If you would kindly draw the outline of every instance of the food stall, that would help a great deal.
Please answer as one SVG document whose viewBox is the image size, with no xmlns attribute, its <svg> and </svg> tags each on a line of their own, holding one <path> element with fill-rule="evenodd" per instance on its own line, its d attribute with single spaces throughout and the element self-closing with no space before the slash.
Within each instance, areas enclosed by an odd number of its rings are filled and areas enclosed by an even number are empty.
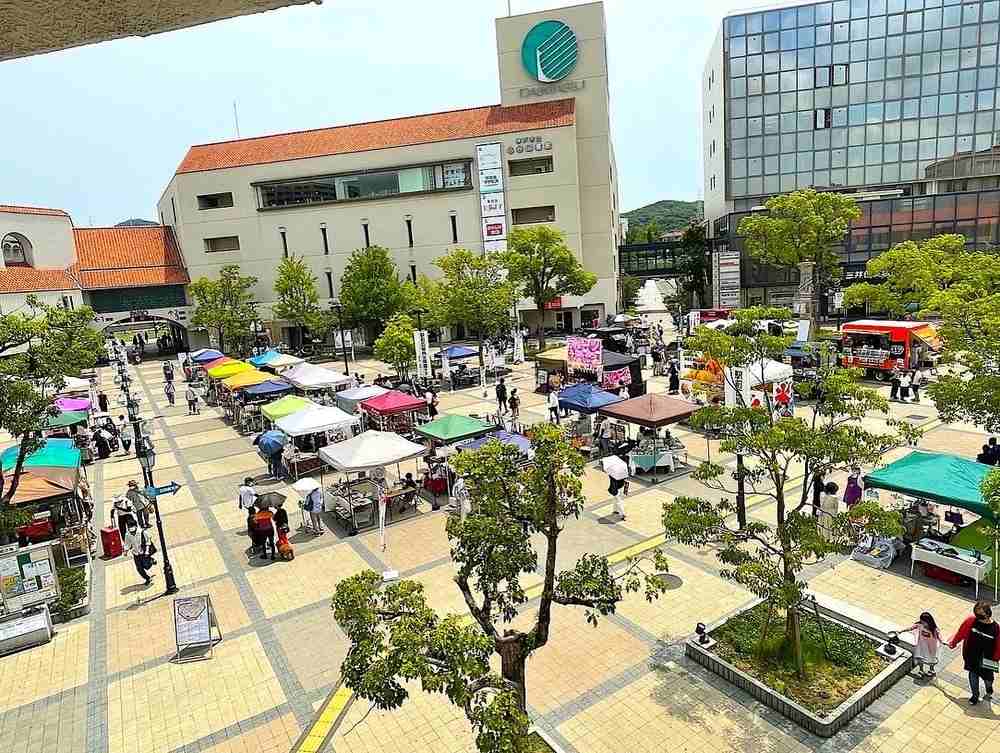
<svg viewBox="0 0 1000 753">
<path fill-rule="evenodd" d="M 428 440 L 429 449 L 440 447 L 448 447 L 467 440 L 477 438 L 498 430 L 500 427 L 475 418 L 458 414 L 445 414 L 415 429 L 415 434 Z M 436 498 L 450 492 L 450 473 L 446 460 L 445 453 L 435 453 L 427 457 L 427 465 L 421 485 Z"/>
<path fill-rule="evenodd" d="M 672 476 L 679 471 L 688 469 L 687 452 L 682 443 L 671 435 L 665 427 L 688 418 L 700 408 L 693 403 L 661 394 L 648 394 L 602 407 L 597 411 L 600 415 L 638 428 L 637 436 L 628 440 L 623 446 L 627 452 L 630 473 L 635 476 L 640 472 L 651 472 L 653 484 L 658 482 L 658 469 L 665 467 Z"/>
<path fill-rule="evenodd" d="M 395 505 L 390 501 L 384 474 L 384 467 L 397 465 L 406 460 L 420 457 L 427 452 L 426 448 L 391 432 L 368 430 L 350 439 L 319 449 L 319 456 L 326 464 L 347 475 L 346 481 L 324 487 L 325 508 L 333 512 L 338 521 L 353 535 L 362 528 L 377 525 L 384 529 L 385 520 L 391 519 Z M 398 506 L 406 504 L 406 494 L 397 494 Z"/>
<path fill-rule="evenodd" d="M 334 395 L 337 406 L 348 413 L 354 413 L 358 412 L 358 406 L 366 400 L 383 395 L 389 391 L 387 388 L 372 384 L 373 385 L 363 385 L 338 392 Z"/>
<path fill-rule="evenodd" d="M 238 412 L 237 425 L 239 430 L 243 433 L 249 433 L 263 430 L 263 416 L 260 410 L 265 402 L 272 401 L 281 396 L 289 393 L 293 390 L 293 386 L 283 380 L 273 377 L 268 380 L 241 390 Z"/>
<path fill-rule="evenodd" d="M 641 358 L 602 349 L 601 354 L 602 371 L 599 380 L 595 377 L 585 378 L 581 380 L 599 382 L 604 389 L 618 389 L 622 383 L 627 386 L 631 397 L 645 394 L 646 386 L 643 380 Z M 547 393 L 553 388 L 560 390 L 571 376 L 568 366 L 568 351 L 566 346 L 550 349 L 538 354 L 535 359 L 536 379 L 536 392 Z"/>
<path fill-rule="evenodd" d="M 427 415 L 427 405 L 423 398 L 411 395 L 395 390 L 390 390 L 383 394 L 360 402 L 360 408 L 368 417 L 369 425 L 381 431 L 392 431 L 404 435 L 412 433 L 419 420 Z"/>
<path fill-rule="evenodd" d="M 320 447 L 346 440 L 360 431 L 360 419 L 335 407 L 315 405 L 278 419 L 274 426 L 293 440 L 285 445 L 284 461 L 290 473 L 296 480 L 303 475 L 314 472 L 322 466 L 318 453 Z"/>
<path fill-rule="evenodd" d="M 894 370 L 910 370 L 922 365 L 933 365 L 941 348 L 941 340 L 934 326 L 928 322 L 860 320 L 844 324 L 841 330 L 840 351 L 840 362 L 843 366 L 865 369 L 866 375 L 879 381 L 888 380 Z"/>
</svg>

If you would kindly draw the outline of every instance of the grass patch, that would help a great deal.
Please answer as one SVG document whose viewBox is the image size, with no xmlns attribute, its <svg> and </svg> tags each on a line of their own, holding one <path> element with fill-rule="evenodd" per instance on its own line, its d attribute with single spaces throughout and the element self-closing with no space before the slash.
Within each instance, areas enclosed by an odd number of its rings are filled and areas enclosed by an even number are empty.
<svg viewBox="0 0 1000 753">
<path fill-rule="evenodd" d="M 537 732 L 532 732 L 527 739 L 528 746 L 526 750 L 529 753 L 554 753 L 553 750 Z"/>
<path fill-rule="evenodd" d="M 718 642 L 714 650 L 720 657 L 769 687 L 817 714 L 823 715 L 835 709 L 887 666 L 887 662 L 875 652 L 878 643 L 841 625 L 822 618 L 822 631 L 815 615 L 803 614 L 801 618 L 801 634 L 805 676 L 797 676 L 792 648 L 784 640 L 785 613 L 775 609 L 766 634 L 762 639 L 768 611 L 767 605 L 762 603 L 728 621 L 711 633 Z"/>
</svg>

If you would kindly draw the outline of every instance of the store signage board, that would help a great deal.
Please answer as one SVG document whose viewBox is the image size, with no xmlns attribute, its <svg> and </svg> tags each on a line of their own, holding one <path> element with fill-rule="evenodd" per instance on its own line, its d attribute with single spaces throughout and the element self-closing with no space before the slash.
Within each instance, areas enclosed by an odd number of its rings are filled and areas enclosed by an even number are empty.
<svg viewBox="0 0 1000 753">
<path fill-rule="evenodd" d="M 482 219 L 482 232 L 484 241 L 497 240 L 504 240 L 507 236 L 506 217 L 490 217 Z"/>
<path fill-rule="evenodd" d="M 173 612 L 177 653 L 174 660 L 177 663 L 207 658 L 211 658 L 214 645 L 223 639 L 214 611 L 210 597 L 206 594 L 173 599 Z"/>
<path fill-rule="evenodd" d="M 482 239 L 485 253 L 506 250 L 507 226 L 503 171 L 503 145 L 499 142 L 476 145 L 477 164 L 479 175 L 482 227 Z"/>
<path fill-rule="evenodd" d="M 503 174 L 501 168 L 492 168 L 490 169 L 482 169 L 479 171 L 480 181 L 480 194 L 502 192 L 504 187 L 503 182 Z"/>
<path fill-rule="evenodd" d="M 18 549 L 0 556 L 0 597 L 8 614 L 18 612 L 28 607 L 57 599 L 59 595 L 58 581 L 56 577 L 56 568 L 51 542 Z"/>
<path fill-rule="evenodd" d="M 482 172 L 488 170 L 502 168 L 502 144 L 498 142 L 493 143 L 483 144 L 477 145 L 476 152 L 478 169 Z"/>
<path fill-rule="evenodd" d="M 503 192 L 489 193 L 481 194 L 481 213 L 483 218 L 501 217 L 505 217 L 506 213 L 505 200 L 505 196 Z"/>
</svg>

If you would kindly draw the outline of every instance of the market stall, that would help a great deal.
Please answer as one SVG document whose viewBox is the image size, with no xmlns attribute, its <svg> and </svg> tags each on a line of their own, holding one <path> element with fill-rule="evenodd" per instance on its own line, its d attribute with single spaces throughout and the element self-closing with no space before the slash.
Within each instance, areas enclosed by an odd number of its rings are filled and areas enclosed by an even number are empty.
<svg viewBox="0 0 1000 753">
<path fill-rule="evenodd" d="M 261 411 L 263 418 L 272 423 L 284 417 L 305 409 L 313 407 L 317 407 L 317 404 L 305 398 L 295 395 L 287 395 L 279 399 L 261 406 Z"/>
<path fill-rule="evenodd" d="M 790 364 L 768 359 L 740 368 L 725 367 L 725 404 L 731 408 L 741 404 L 748 407 L 763 408 L 767 406 L 769 397 L 771 408 L 777 417 L 792 417 L 794 413 L 795 396 L 794 385 L 794 369 Z"/>
<path fill-rule="evenodd" d="M 594 416 L 601 407 L 624 401 L 618 395 L 601 389 L 591 382 L 581 382 L 568 387 L 558 392 L 559 407 L 565 411 L 573 411 L 579 414 L 578 419 L 566 425 L 567 434 L 575 447 L 589 455 L 594 447 Z"/>
<path fill-rule="evenodd" d="M 598 412 L 607 418 L 639 428 L 636 437 L 629 436 L 622 451 L 626 454 L 632 476 L 644 471 L 652 474 L 654 484 L 658 479 L 658 469 L 665 468 L 672 474 L 679 470 L 681 465 L 687 467 L 687 452 L 682 443 L 671 435 L 666 427 L 686 419 L 698 410 L 698 406 L 690 402 L 658 394 L 649 394 L 599 408 Z"/>
<path fill-rule="evenodd" d="M 429 449 L 449 447 L 458 443 L 486 435 L 501 428 L 476 418 L 457 414 L 446 414 L 415 428 L 414 433 L 418 436 L 428 440 Z M 436 452 L 427 458 L 427 465 L 421 485 L 436 498 L 442 495 L 449 494 L 451 473 L 446 460 L 445 451 L 439 454 Z"/>
<path fill-rule="evenodd" d="M 220 358 L 225 357 L 223 353 L 214 349 L 207 348 L 205 349 L 201 349 L 191 352 L 189 355 L 192 362 L 199 365 L 204 365 Z"/>
<path fill-rule="evenodd" d="M 292 391 L 294 387 L 283 380 L 272 377 L 268 380 L 246 388 L 240 391 L 237 424 L 239 430 L 244 433 L 263 430 L 263 416 L 261 412 L 262 405 Z"/>
<path fill-rule="evenodd" d="M 289 472 L 296 480 L 301 476 L 318 470 L 322 464 L 318 454 L 320 447 L 343 441 L 361 431 L 359 417 L 348 414 L 336 407 L 322 406 L 313 406 L 278 419 L 274 426 L 293 440 L 285 445 L 284 461 Z"/>
<path fill-rule="evenodd" d="M 58 394 L 70 396 L 89 395 L 92 385 L 88 379 L 70 376 L 63 376 L 64 384 L 62 389 Z"/>
<path fill-rule="evenodd" d="M 442 382 L 450 385 L 451 389 L 458 389 L 480 384 L 480 377 L 478 368 L 469 368 L 465 363 L 452 363 L 478 356 L 478 350 L 467 346 L 459 345 L 452 345 L 442 349 L 433 356 L 439 366 Z"/>
<path fill-rule="evenodd" d="M 627 387 L 630 397 L 634 397 L 645 394 L 646 388 L 642 373 L 642 366 L 640 357 L 621 354 L 603 348 L 600 354 L 601 364 L 601 376 L 580 377 L 581 381 L 589 381 L 599 384 L 603 389 L 618 390 L 623 385 Z M 565 346 L 550 349 L 538 354 L 535 359 L 536 377 L 536 392 L 546 393 L 552 389 L 560 389 L 574 378 L 568 366 L 568 350 Z"/>
<path fill-rule="evenodd" d="M 347 474 L 346 481 L 325 488 L 326 509 L 330 510 L 352 535 L 364 527 L 376 525 L 383 527 L 386 520 L 391 518 L 395 505 L 389 502 L 387 484 L 384 479 L 384 468 L 404 461 L 422 456 L 428 451 L 424 446 L 409 441 L 395 433 L 369 430 L 343 442 L 319 449 L 319 457 L 337 471 Z M 399 506 L 406 503 L 406 494 L 399 494 Z"/>
<path fill-rule="evenodd" d="M 352 378 L 348 375 L 325 367 L 303 362 L 282 372 L 282 377 L 289 382 L 299 391 L 303 393 L 310 393 L 341 389 L 352 383 Z"/>
<path fill-rule="evenodd" d="M 55 407 L 61 411 L 68 412 L 87 412 L 91 410 L 92 404 L 91 400 L 87 398 L 59 397 L 54 402 Z"/>
<path fill-rule="evenodd" d="M 335 394 L 335 401 L 338 407 L 348 413 L 354 413 L 358 411 L 358 406 L 366 400 L 383 395 L 389 391 L 388 389 L 377 385 L 361 385 L 361 386 L 341 391 Z"/>
<path fill-rule="evenodd" d="M 882 489 L 970 511 L 978 516 L 992 518 L 992 512 L 981 496 L 980 485 L 992 467 L 960 456 L 916 450 L 900 459 L 866 475 L 862 478 L 865 489 Z"/>
<path fill-rule="evenodd" d="M 489 433 L 478 438 L 461 443 L 459 446 L 463 451 L 479 449 L 491 441 L 497 441 L 505 445 L 516 447 L 525 459 L 530 461 L 535 455 L 529 438 L 521 434 L 509 432 L 505 430 L 497 430 Z"/>
<path fill-rule="evenodd" d="M 367 414 L 369 423 L 372 427 L 381 431 L 390 431 L 405 435 L 412 433 L 420 418 L 426 416 L 427 406 L 424 399 L 395 390 L 390 390 L 383 394 L 366 400 L 360 403 L 360 409 Z"/>
</svg>

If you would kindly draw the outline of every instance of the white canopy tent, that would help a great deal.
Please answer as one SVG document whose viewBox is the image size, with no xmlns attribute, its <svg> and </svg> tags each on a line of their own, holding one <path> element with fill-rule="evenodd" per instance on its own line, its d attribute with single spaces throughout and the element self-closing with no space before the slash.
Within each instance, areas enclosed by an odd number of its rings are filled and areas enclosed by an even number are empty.
<svg viewBox="0 0 1000 753">
<path fill-rule="evenodd" d="M 304 363 L 304 359 L 289 354 L 281 353 L 263 365 L 276 370 L 292 367 Z"/>
<path fill-rule="evenodd" d="M 371 398 L 377 397 L 389 391 L 388 389 L 375 385 L 363 385 L 358 387 L 341 391 L 336 394 L 335 398 L 338 406 L 342 409 L 348 412 L 352 412 L 356 409 L 358 404 Z"/>
<path fill-rule="evenodd" d="M 370 430 L 348 440 L 324 447 L 319 450 L 319 456 L 323 461 L 339 471 L 349 473 L 369 470 L 394 464 L 424 455 L 428 451 L 426 447 L 412 442 L 395 433 Z"/>
<path fill-rule="evenodd" d="M 60 393 L 61 395 L 74 394 L 89 393 L 91 386 L 89 380 L 71 376 L 63 376 L 64 386 Z"/>
<path fill-rule="evenodd" d="M 351 381 L 351 377 L 321 366 L 303 362 L 283 372 L 281 376 L 298 388 L 304 390 L 314 390 L 332 388 L 343 385 Z"/>
<path fill-rule="evenodd" d="M 348 414 L 336 407 L 318 406 L 293 413 L 278 420 L 274 426 L 288 436 L 294 437 L 314 434 L 360 424 L 359 417 Z"/>
<path fill-rule="evenodd" d="M 744 405 L 752 405 L 750 394 L 751 390 L 758 390 L 764 385 L 771 385 L 786 382 L 791 383 L 794 371 L 791 365 L 769 359 L 765 359 L 742 368 L 725 368 L 725 402 L 727 406 L 737 406 L 736 385 L 742 386 Z"/>
</svg>

